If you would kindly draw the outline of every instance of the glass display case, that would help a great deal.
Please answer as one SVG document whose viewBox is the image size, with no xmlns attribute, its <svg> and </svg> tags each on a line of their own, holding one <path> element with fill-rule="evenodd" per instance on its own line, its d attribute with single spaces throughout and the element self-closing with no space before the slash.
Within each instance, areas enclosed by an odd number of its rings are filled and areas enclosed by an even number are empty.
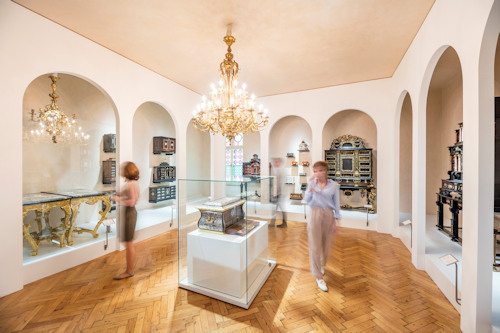
<svg viewBox="0 0 500 333">
<path fill-rule="evenodd" d="M 178 238 L 178 279 L 179 287 L 186 289 L 248 309 L 254 299 L 276 265 L 276 251 L 275 228 L 269 228 L 274 206 L 270 201 L 272 178 L 261 178 L 251 179 L 243 178 L 243 181 L 222 181 L 183 179 L 178 179 L 177 186 L 178 219 L 179 225 Z"/>
</svg>

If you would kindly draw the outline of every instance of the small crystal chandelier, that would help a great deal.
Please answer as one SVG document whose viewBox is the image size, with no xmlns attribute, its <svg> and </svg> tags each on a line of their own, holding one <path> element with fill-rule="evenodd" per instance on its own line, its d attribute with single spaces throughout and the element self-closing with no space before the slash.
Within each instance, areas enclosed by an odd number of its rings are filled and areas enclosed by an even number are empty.
<svg viewBox="0 0 500 333">
<path fill-rule="evenodd" d="M 30 111 L 31 121 L 39 124 L 40 128 L 38 129 L 31 129 L 29 135 L 32 140 L 37 142 L 37 138 L 42 139 L 44 131 L 50 136 L 53 143 L 59 143 L 58 139 L 62 139 L 62 141 L 70 143 L 84 143 L 89 140 L 89 135 L 84 133 L 81 127 L 76 127 L 76 118 L 74 114 L 70 117 L 66 116 L 62 110 L 60 110 L 56 103 L 59 96 L 56 93 L 57 86 L 56 83 L 59 79 L 56 73 L 49 76 L 52 82 L 52 91 L 49 95 L 51 98 L 51 103 L 43 108 L 40 108 L 37 115 L 33 109 Z"/>
<path fill-rule="evenodd" d="M 227 35 L 223 40 L 227 44 L 228 48 L 225 58 L 220 65 L 221 77 L 217 88 L 213 83 L 211 87 L 210 97 L 203 96 L 202 101 L 193 112 L 193 126 L 199 130 L 213 134 L 220 133 L 230 140 L 239 133 L 246 134 L 250 131 L 254 132 L 262 130 L 268 123 L 267 109 L 263 109 L 262 104 L 255 110 L 255 95 L 251 95 L 250 99 L 247 99 L 248 95 L 245 83 L 239 89 L 238 84 L 238 72 L 239 66 L 237 62 L 233 60 L 233 55 L 231 52 L 231 45 L 235 42 L 235 38 L 231 34 L 231 26 L 229 26 Z"/>
</svg>

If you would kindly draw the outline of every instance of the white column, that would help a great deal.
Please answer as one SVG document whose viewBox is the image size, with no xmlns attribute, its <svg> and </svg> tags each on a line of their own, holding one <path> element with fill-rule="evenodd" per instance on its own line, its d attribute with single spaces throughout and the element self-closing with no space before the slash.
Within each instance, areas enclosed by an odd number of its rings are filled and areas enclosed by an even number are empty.
<svg viewBox="0 0 500 333">
<path fill-rule="evenodd" d="M 211 180 L 224 181 L 225 179 L 225 137 L 220 134 L 211 135 Z M 211 194 L 212 198 L 218 198 L 224 195 L 225 186 L 217 186 L 216 183 L 212 182 L 211 187 Z"/>
<path fill-rule="evenodd" d="M 494 76 L 493 69 L 494 45 L 490 45 L 489 49 L 483 46 L 482 63 L 490 66 L 479 66 L 479 52 L 470 52 L 468 58 L 463 60 L 463 120 L 464 124 L 463 135 L 464 146 L 463 167 L 464 172 L 463 189 L 462 270 L 462 298 L 461 327 L 464 332 L 486 332 L 491 330 L 492 300 L 493 222 L 494 196 L 494 103 Z M 498 30 L 495 36 L 490 37 L 490 42 L 496 41 L 498 34 Z M 484 55 L 485 49 L 490 54 Z"/>
<path fill-rule="evenodd" d="M 427 94 L 421 94 L 421 98 L 416 100 L 415 109 L 413 113 L 412 164 L 412 256 L 412 262 L 417 269 L 425 269 L 425 248 L 426 216 L 426 114 Z"/>
<path fill-rule="evenodd" d="M 379 135 L 382 133 L 394 133 L 394 123 L 385 121 L 387 122 L 378 122 L 377 133 L 377 195 L 376 199 L 377 207 L 377 231 L 381 233 L 394 233 L 394 220 L 397 209 L 397 205 L 395 205 L 394 191 L 397 180 L 395 177 L 395 156 L 394 152 L 396 148 L 394 144 L 395 140 L 394 135 Z"/>
</svg>

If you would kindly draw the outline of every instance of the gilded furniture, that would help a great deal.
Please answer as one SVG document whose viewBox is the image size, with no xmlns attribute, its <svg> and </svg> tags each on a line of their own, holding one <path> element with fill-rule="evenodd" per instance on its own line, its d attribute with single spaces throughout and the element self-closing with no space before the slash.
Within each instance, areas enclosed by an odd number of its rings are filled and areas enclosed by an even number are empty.
<svg viewBox="0 0 500 333">
<path fill-rule="evenodd" d="M 163 137 L 153 137 L 153 154 L 164 154 L 171 155 L 175 153 L 176 149 L 176 140 L 175 138 Z"/>
<path fill-rule="evenodd" d="M 342 194 L 346 197 L 352 196 L 355 191 L 359 191 L 361 198 L 365 198 L 368 205 L 371 205 L 369 212 L 376 213 L 376 190 L 372 173 L 372 149 L 366 147 L 363 139 L 352 135 L 343 135 L 333 140 L 331 145 L 330 150 L 325 150 L 325 160 L 328 164 L 328 178 L 329 178 L 339 183 Z M 340 206 L 345 209 L 357 209 L 365 207 L 353 207 L 347 204 Z"/>
<path fill-rule="evenodd" d="M 436 203 L 438 207 L 437 216 L 437 227 L 444 232 L 450 235 L 451 239 L 461 244 L 461 238 L 459 232 L 461 228 L 459 225 L 459 214 L 462 209 L 462 184 L 463 186 L 462 167 L 463 146 L 462 137 L 462 123 L 459 123 L 459 129 L 456 130 L 455 144 L 449 147 L 449 172 L 448 170 L 449 179 L 443 179 L 437 198 Z M 450 226 L 445 226 L 443 218 L 443 205 L 449 205 L 449 209 L 452 215 Z"/>
<path fill-rule="evenodd" d="M 111 203 L 109 198 L 110 194 L 108 192 L 78 189 L 77 190 L 61 191 L 50 193 L 65 196 L 70 198 L 70 204 L 72 213 L 69 228 L 66 233 L 67 245 L 73 245 L 72 235 L 75 231 L 79 234 L 86 232 L 90 233 L 95 238 L 99 237 L 97 231 L 101 224 L 105 219 L 107 214 L 111 208 Z M 80 206 L 83 202 L 89 205 L 93 205 L 100 201 L 103 203 L 102 210 L 98 213 L 102 216 L 93 229 L 89 229 L 78 227 L 76 225 L 76 219 L 78 215 Z"/>
<path fill-rule="evenodd" d="M 198 221 L 198 229 L 203 230 L 220 233 L 224 233 L 228 227 L 239 222 L 244 219 L 243 205 L 247 201 L 238 197 L 225 197 L 220 199 L 206 202 L 201 206 L 195 207 L 200 211 L 201 215 Z"/>
<path fill-rule="evenodd" d="M 23 196 L 23 237 L 28 241 L 32 248 L 31 256 L 36 256 L 38 252 L 39 243 L 43 240 L 51 241 L 56 239 L 59 243 L 60 247 L 66 247 L 65 236 L 70 227 L 69 222 L 71 215 L 70 199 L 65 196 L 50 194 L 38 193 L 36 194 L 27 194 Z M 61 218 L 60 225 L 56 227 L 52 227 L 49 223 L 49 213 L 51 209 L 57 207 L 59 207 L 65 214 L 63 218 Z M 35 220 L 38 227 L 38 231 L 30 231 L 31 224 L 25 224 L 24 222 L 26 215 L 31 211 L 35 211 Z M 43 226 L 42 217 L 45 224 L 45 227 Z"/>
</svg>

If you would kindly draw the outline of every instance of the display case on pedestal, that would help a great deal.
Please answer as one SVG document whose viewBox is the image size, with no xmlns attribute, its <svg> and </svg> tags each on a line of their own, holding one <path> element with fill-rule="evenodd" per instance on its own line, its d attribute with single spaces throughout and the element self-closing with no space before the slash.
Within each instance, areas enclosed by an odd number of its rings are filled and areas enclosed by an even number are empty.
<svg viewBox="0 0 500 333">
<path fill-rule="evenodd" d="M 343 135 L 333 140 L 331 145 L 330 150 L 325 150 L 325 160 L 329 165 L 327 177 L 339 183 L 341 191 L 346 197 L 352 196 L 354 192 L 359 191 L 361 198 L 366 198 L 367 205 L 371 206 L 369 212 L 373 213 L 376 212 L 376 191 L 372 174 L 372 148 L 367 148 L 362 138 L 350 135 Z M 343 204 L 342 209 L 365 209 L 364 205 L 359 207 L 354 207 L 349 204 Z"/>
<path fill-rule="evenodd" d="M 269 199 L 270 178 L 260 178 L 252 180 L 239 182 L 229 181 L 216 181 L 179 179 L 177 184 L 178 190 L 177 194 L 179 230 L 178 235 L 179 256 L 178 261 L 179 282 L 180 287 L 248 309 L 254 299 L 276 265 L 275 234 L 268 229 L 268 223 L 272 216 L 272 204 L 261 202 Z M 249 196 L 257 188 L 261 198 L 268 198 L 258 202 L 252 200 L 252 209 L 248 209 Z M 195 193 L 201 188 L 213 189 L 210 197 L 200 201 L 199 193 Z M 240 189 L 239 193 L 234 193 L 235 189 Z"/>
<path fill-rule="evenodd" d="M 456 130 L 455 141 L 454 145 L 448 147 L 449 151 L 449 168 L 448 172 L 449 178 L 442 180 L 442 185 L 437 195 L 437 199 L 436 203 L 438 207 L 437 218 L 437 227 L 441 230 L 449 234 L 452 240 L 461 243 L 461 239 L 459 221 L 459 213 L 462 208 L 462 189 L 463 149 L 463 123 L 459 123 L 459 129 Z M 443 216 L 443 205 L 446 204 L 450 206 L 449 208 L 452 215 L 450 226 L 445 226 Z"/>
</svg>

